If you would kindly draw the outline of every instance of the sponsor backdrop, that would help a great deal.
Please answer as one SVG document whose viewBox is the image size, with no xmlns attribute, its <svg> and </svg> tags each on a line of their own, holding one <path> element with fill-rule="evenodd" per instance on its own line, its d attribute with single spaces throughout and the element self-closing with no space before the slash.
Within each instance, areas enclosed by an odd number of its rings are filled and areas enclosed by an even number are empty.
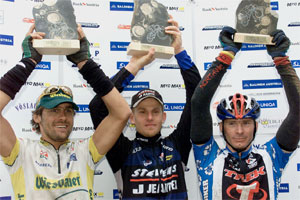
<svg viewBox="0 0 300 200">
<path fill-rule="evenodd" d="M 215 136 L 222 146 L 222 140 L 219 135 L 215 113 L 216 104 L 223 97 L 236 92 L 241 92 L 254 97 L 259 101 L 262 108 L 262 113 L 259 123 L 259 133 L 255 141 L 256 145 L 261 145 L 274 135 L 288 111 L 288 105 L 282 85 L 264 45 L 245 45 L 236 57 L 229 71 L 225 76 L 213 100 L 210 111 L 213 113 Z M 16 96 L 15 100 L 10 103 L 3 112 L 4 116 L 10 121 L 18 137 L 27 137 L 38 139 L 38 135 L 32 131 L 30 124 L 31 112 L 35 107 L 36 99 L 45 87 L 55 84 L 62 84 L 71 87 L 75 95 L 75 100 L 80 109 L 75 119 L 75 123 L 71 137 L 76 138 L 89 137 L 93 132 L 93 128 L 90 118 L 88 105 L 94 94 L 91 88 L 81 77 L 76 68 L 63 56 L 43 56 L 43 60 L 34 71 L 21 91 Z M 130 41 L 130 27 L 134 4 L 132 0 L 117 0 L 113 1 L 105 0 L 72 0 L 75 11 L 76 21 L 81 24 L 91 44 L 91 53 L 94 60 L 100 64 L 107 75 L 111 76 L 127 64 L 130 58 L 126 54 L 126 48 Z M 235 26 L 235 11 L 240 1 L 236 0 L 213 0 L 209 1 L 201 0 L 158 0 L 168 8 L 168 12 L 179 22 L 185 48 L 195 62 L 202 76 L 210 66 L 212 62 L 221 49 L 218 39 L 218 34 L 224 25 Z M 166 103 L 167 120 L 164 124 L 162 134 L 167 135 L 175 129 L 184 105 L 185 97 L 185 89 L 176 60 L 173 58 L 169 60 L 162 60 L 158 59 L 144 68 L 122 94 L 129 104 L 132 95 L 141 89 L 149 87 L 160 91 Z M 43 0 L 0 0 L 0 72 L 1 76 L 14 66 L 21 58 L 22 53 L 21 44 L 25 34 L 33 22 L 32 7 Z M 283 29 L 290 38 L 292 43 L 288 53 L 299 76 L 300 76 L 300 16 L 299 12 L 300 6 L 300 0 L 279 0 L 271 2 L 272 9 L 279 14 L 278 28 Z M 300 153 L 299 145 L 285 171 L 279 191 L 279 199 L 300 199 Z M 105 158 L 95 172 L 95 178 L 94 195 L 95 199 L 117 199 L 116 182 Z M 196 174 L 193 155 L 191 154 L 186 175 L 187 184 L 190 199 L 200 199 L 198 191 Z M 0 159 L 0 199 L 13 199 L 10 180 L 4 165 Z M 131 139 L 134 135 L 134 128 L 128 124 L 124 131 Z"/>
</svg>

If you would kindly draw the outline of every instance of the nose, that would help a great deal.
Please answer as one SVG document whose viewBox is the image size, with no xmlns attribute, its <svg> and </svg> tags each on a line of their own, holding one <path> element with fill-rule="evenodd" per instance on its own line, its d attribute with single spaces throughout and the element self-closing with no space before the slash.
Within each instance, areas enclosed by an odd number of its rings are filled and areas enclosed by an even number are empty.
<svg viewBox="0 0 300 200">
<path fill-rule="evenodd" d="M 148 121 L 149 120 L 152 120 L 153 118 L 153 116 L 151 112 L 149 112 L 147 116 Z"/>
<path fill-rule="evenodd" d="M 237 123 L 236 133 L 237 132 L 239 134 L 243 133 L 243 127 L 241 123 Z"/>
</svg>

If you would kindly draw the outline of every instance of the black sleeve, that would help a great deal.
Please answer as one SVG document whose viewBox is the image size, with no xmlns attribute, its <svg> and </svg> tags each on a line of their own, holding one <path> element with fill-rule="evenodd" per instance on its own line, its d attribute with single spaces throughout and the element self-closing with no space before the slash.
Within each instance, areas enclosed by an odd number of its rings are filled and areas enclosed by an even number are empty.
<svg viewBox="0 0 300 200">
<path fill-rule="evenodd" d="M 115 173 L 122 167 L 122 166 L 125 162 L 129 154 L 132 147 L 132 141 L 131 141 L 126 137 L 122 134 L 121 134 L 114 146 L 107 152 L 106 157 L 107 160 L 114 174 Z"/>
<path fill-rule="evenodd" d="M 223 77 L 226 72 L 229 65 L 224 63 L 220 61 L 220 55 L 213 63 L 197 86 L 193 95 L 191 104 L 192 108 L 191 115 L 192 118 L 191 123 L 191 139 L 194 144 L 203 144 L 207 142 L 211 138 L 213 129 L 211 113 L 210 112 L 210 106 L 211 100 Z"/>
<path fill-rule="evenodd" d="M 287 63 L 277 65 L 276 68 L 280 76 L 283 83 L 289 106 L 289 111 L 286 118 L 282 123 L 277 132 L 276 137 L 277 141 L 279 145 L 283 150 L 290 151 L 294 151 L 297 147 L 299 141 L 300 135 L 300 83 L 299 78 L 291 64 L 288 59 Z"/>
<path fill-rule="evenodd" d="M 91 101 L 89 104 L 90 113 L 94 128 L 95 130 L 97 127 L 104 118 L 108 115 L 108 111 L 106 107 L 106 106 L 102 100 L 100 95 L 97 94 Z M 125 86 L 133 79 L 133 75 L 128 71 L 124 68 L 122 68 L 111 80 L 116 88 L 117 88 L 119 92 L 122 92 Z"/>
<path fill-rule="evenodd" d="M 184 55 L 180 58 L 176 57 L 179 65 L 180 67 L 180 71 L 184 81 L 186 93 L 186 103 L 178 124 L 176 129 L 169 137 L 176 142 L 179 153 L 180 152 L 182 159 L 183 163 L 186 165 L 188 161 L 188 158 L 191 147 L 190 137 L 191 117 L 191 98 L 193 94 L 194 90 L 201 78 L 198 70 L 194 63 L 190 60 L 190 57 L 186 54 L 182 54 Z"/>
</svg>

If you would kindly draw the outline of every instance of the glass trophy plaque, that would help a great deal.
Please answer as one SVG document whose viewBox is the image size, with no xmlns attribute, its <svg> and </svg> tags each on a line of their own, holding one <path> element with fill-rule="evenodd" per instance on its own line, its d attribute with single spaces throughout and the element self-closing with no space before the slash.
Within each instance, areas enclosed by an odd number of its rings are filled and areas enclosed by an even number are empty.
<svg viewBox="0 0 300 200">
<path fill-rule="evenodd" d="M 278 14 L 272 11 L 270 4 L 270 0 L 242 0 L 238 7 L 236 11 L 236 27 L 237 33 L 235 33 L 234 38 L 234 42 L 247 43 L 261 44 L 274 45 L 271 40 L 273 39 L 269 34 L 277 29 Z"/>
<path fill-rule="evenodd" d="M 134 11 L 132 20 L 130 34 L 131 32 L 131 42 L 128 47 L 127 52 L 128 55 L 143 55 L 147 54 L 150 48 L 155 47 L 155 53 L 154 57 L 157 58 L 170 59 L 174 54 L 174 49 L 171 45 L 173 40 L 172 35 L 165 33 L 165 27 L 170 25 L 168 22 L 169 16 L 166 7 L 162 4 L 154 0 L 134 0 Z"/>
<path fill-rule="evenodd" d="M 33 46 L 40 54 L 45 55 L 68 55 L 72 54 L 76 52 L 80 49 L 80 43 L 78 39 L 77 24 L 75 18 L 74 11 L 71 0 L 46 0 L 42 3 L 40 3 L 34 7 L 32 11 L 35 22 L 35 30 L 38 32 L 42 32 L 47 33 L 43 39 L 33 39 Z"/>
</svg>

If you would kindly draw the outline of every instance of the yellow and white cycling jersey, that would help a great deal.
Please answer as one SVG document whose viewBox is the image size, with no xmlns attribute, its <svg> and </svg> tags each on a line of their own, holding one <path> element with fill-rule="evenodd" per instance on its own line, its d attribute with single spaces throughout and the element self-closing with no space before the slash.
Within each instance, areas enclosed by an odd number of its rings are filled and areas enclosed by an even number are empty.
<svg viewBox="0 0 300 200">
<path fill-rule="evenodd" d="M 16 143 L 9 157 L 3 157 L 3 160 L 9 171 L 16 200 L 33 200 L 37 199 L 50 200 L 60 200 L 64 199 L 71 200 L 81 200 L 94 199 L 93 187 L 94 175 L 94 171 L 96 167 L 103 155 L 99 154 L 91 137 L 85 139 L 69 140 L 57 150 L 49 143 L 43 140 L 34 140 L 18 138 Z"/>
</svg>

